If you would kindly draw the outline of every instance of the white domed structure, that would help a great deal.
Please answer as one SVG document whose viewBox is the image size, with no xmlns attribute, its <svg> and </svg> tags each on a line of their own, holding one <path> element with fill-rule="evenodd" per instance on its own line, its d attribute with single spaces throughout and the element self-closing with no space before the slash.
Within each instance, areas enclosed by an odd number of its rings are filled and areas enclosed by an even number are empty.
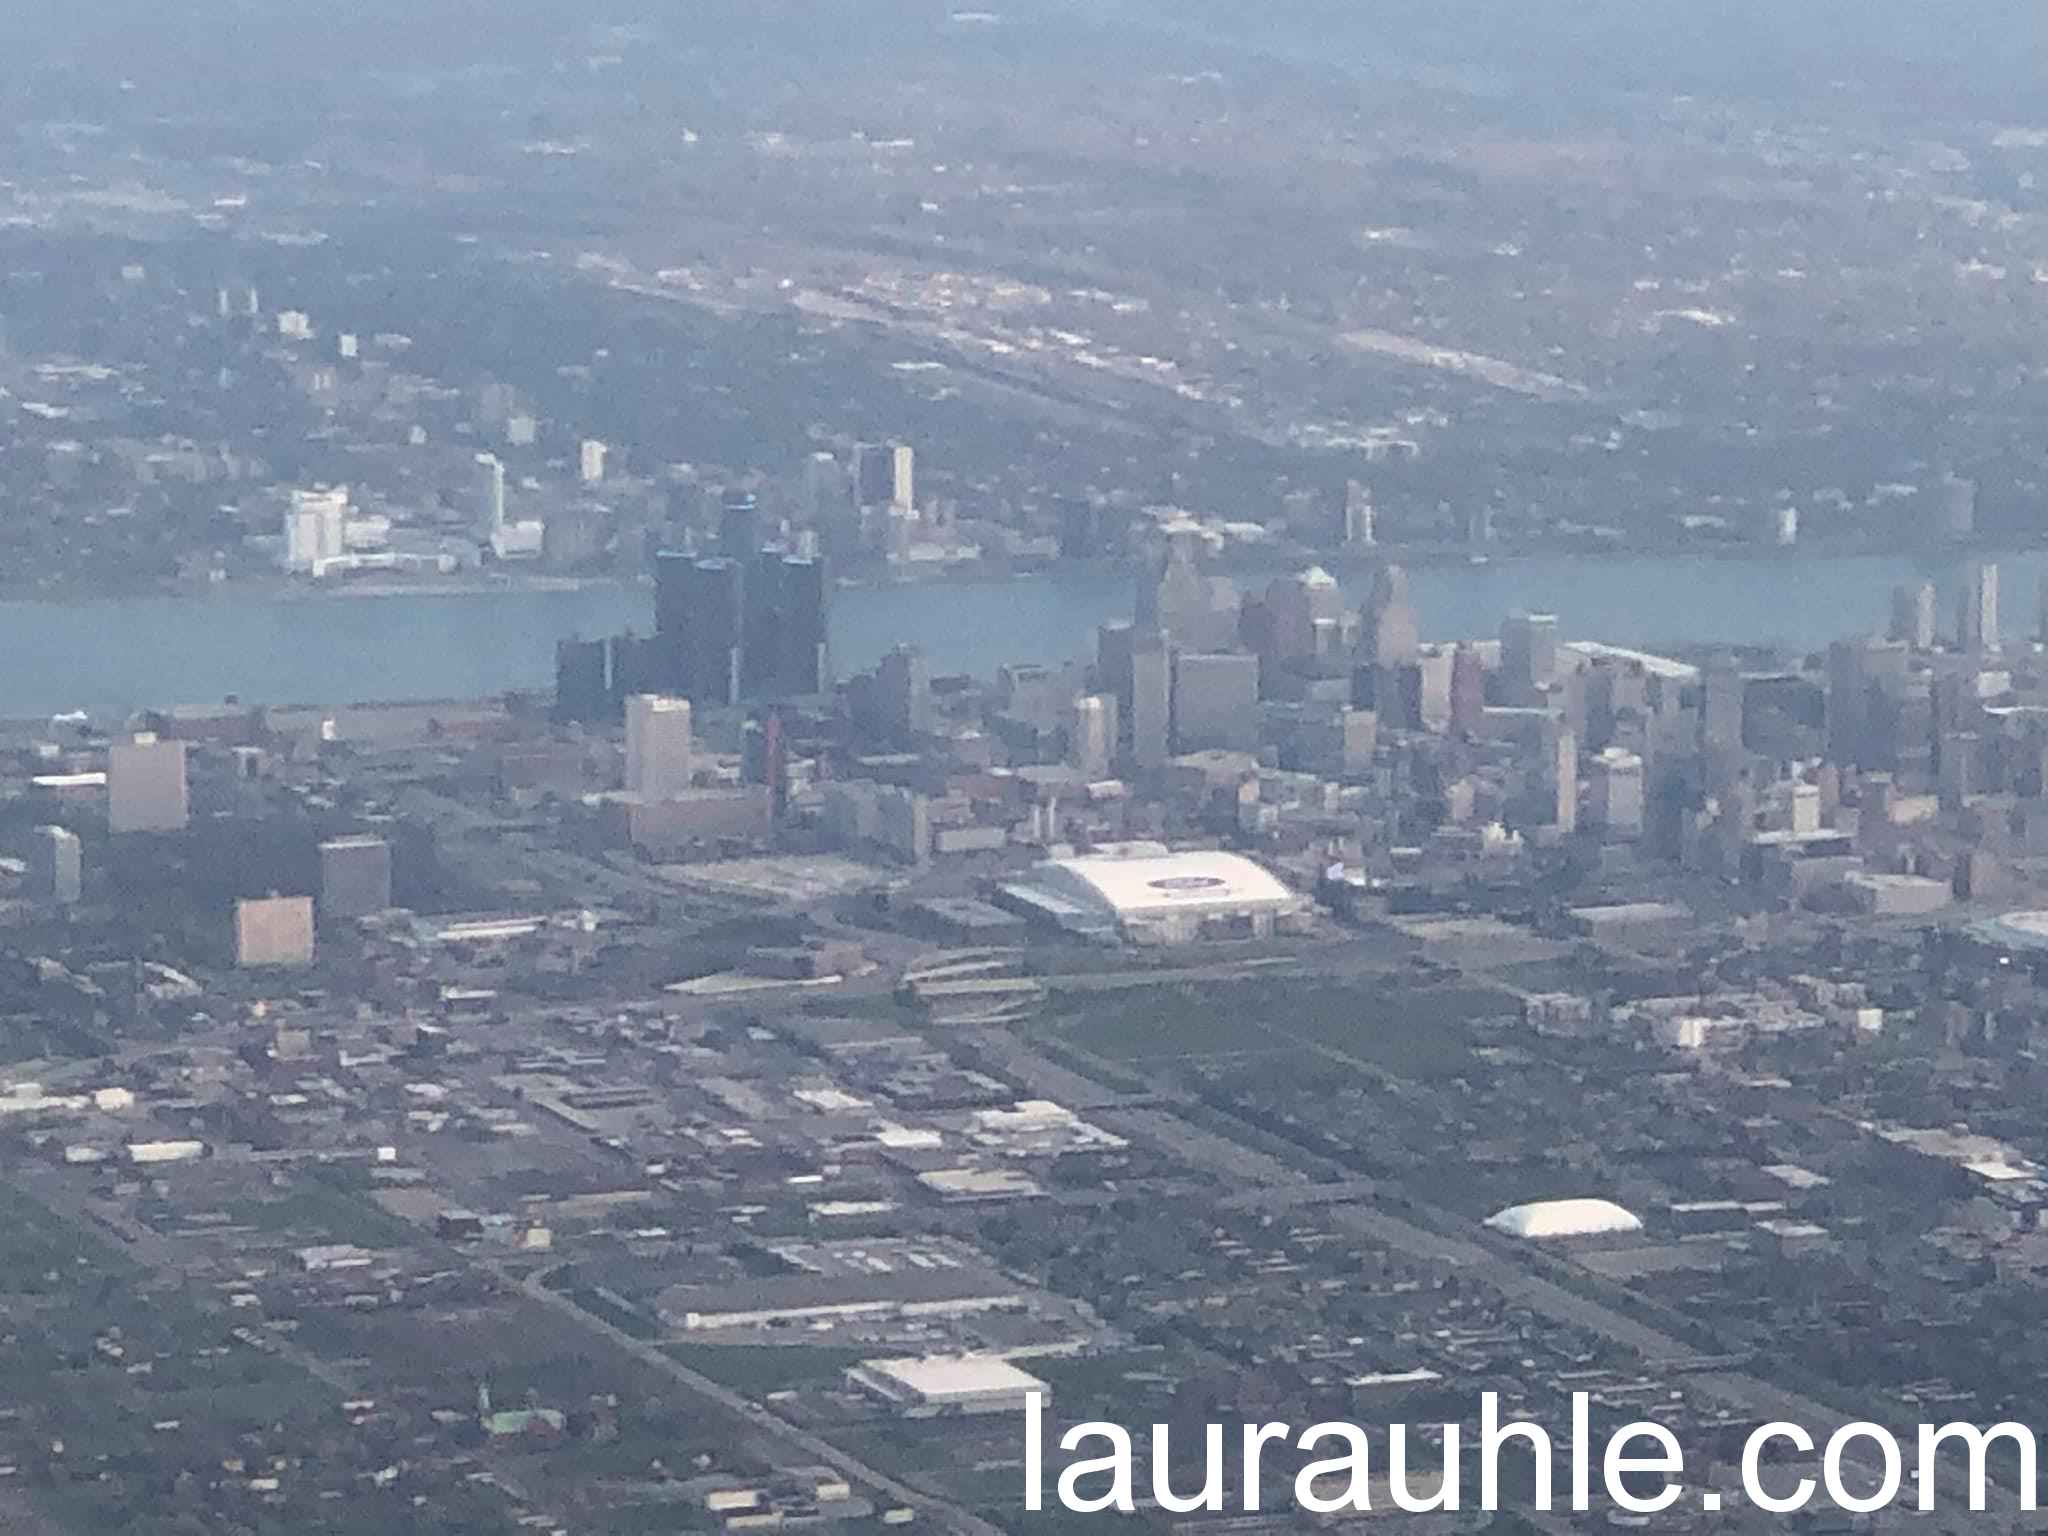
<svg viewBox="0 0 2048 1536">
<path fill-rule="evenodd" d="M 1639 1232 L 1644 1225 L 1637 1216 L 1613 1202 L 1595 1198 L 1571 1198 L 1530 1203 L 1507 1208 L 1488 1218 L 1484 1225 L 1514 1237 L 1539 1241 Z"/>
</svg>

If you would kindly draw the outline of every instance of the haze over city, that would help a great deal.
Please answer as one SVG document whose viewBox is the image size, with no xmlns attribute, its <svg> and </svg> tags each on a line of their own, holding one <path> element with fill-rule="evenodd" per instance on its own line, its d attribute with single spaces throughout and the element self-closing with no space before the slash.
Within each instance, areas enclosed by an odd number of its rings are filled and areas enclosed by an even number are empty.
<svg viewBox="0 0 2048 1536">
<path fill-rule="evenodd" d="M 931 1531 L 978 1536 L 1121 1519 L 1176 1536 L 1264 1536 L 1368 1516 L 1449 1532 L 2034 1529 L 2048 1173 L 2039 1049 L 2048 1020 L 2048 137 L 2037 4 L 1154 0 L 259 3 L 17 0 L 0 18 L 0 1470 L 0 1526 L 41 1536 Z M 1586 1447 L 1642 1421 L 1683 1447 L 1658 1511 L 1648 1470 L 1591 1473 Z M 1918 1425 L 2020 1426 L 2005 1442 L 1941 1441 L 1923 1476 Z M 1241 1458 L 1205 1452 L 1211 1425 L 1282 1430 Z M 1363 1426 L 1338 1460 L 1309 1426 Z"/>
</svg>

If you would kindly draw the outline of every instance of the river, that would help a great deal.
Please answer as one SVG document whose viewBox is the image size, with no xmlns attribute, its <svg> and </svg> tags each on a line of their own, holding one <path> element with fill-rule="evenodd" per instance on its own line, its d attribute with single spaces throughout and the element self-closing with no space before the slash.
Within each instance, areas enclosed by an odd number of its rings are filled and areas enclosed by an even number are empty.
<svg viewBox="0 0 2048 1536">
<path fill-rule="evenodd" d="M 550 686 L 556 640 L 650 626 L 651 596 L 646 590 L 602 586 L 374 595 L 257 592 L 59 603 L 0 602 L 0 716 L 23 718 L 76 709 L 111 718 L 140 708 L 217 701 L 228 695 L 274 704 L 467 697 Z M 1687 642 L 1772 642 L 1814 650 L 1840 635 L 1883 627 L 1893 585 L 1934 579 L 1942 589 L 1941 622 L 1951 626 L 1963 563 L 1877 555 L 1732 558 L 1659 556 L 1590 558 L 1560 555 L 1415 567 L 1410 583 L 1426 639 L 1491 635 L 1506 612 L 1525 607 L 1557 613 L 1566 636 L 1641 647 Z M 924 645 L 936 670 L 991 675 L 1003 662 L 1055 660 L 1092 653 L 1095 626 L 1130 613 L 1131 583 L 1106 571 L 1069 571 L 1023 578 L 844 589 L 835 594 L 831 633 L 834 667 L 841 676 L 868 666 L 897 642 Z M 2032 634 L 2046 554 L 2034 551 L 2001 559 L 2004 635 Z M 1344 577 L 1354 603 L 1363 597 L 1371 576 L 1362 570 Z"/>
</svg>

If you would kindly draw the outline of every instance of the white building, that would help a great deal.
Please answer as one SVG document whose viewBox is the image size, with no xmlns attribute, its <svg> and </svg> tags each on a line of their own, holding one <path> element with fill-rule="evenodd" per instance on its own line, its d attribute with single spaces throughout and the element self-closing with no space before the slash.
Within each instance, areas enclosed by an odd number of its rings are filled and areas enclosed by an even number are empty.
<svg viewBox="0 0 2048 1536">
<path fill-rule="evenodd" d="M 477 489 L 479 521 L 488 534 L 494 535 L 506 525 L 507 510 L 505 465 L 494 453 L 477 453 L 475 460 L 478 472 Z"/>
<path fill-rule="evenodd" d="M 344 554 L 350 510 L 350 489 L 345 486 L 294 489 L 284 515 L 284 563 L 286 570 L 317 576 Z"/>
<path fill-rule="evenodd" d="M 594 484 L 603 480 L 606 466 L 607 446 L 604 442 L 594 439 L 585 439 L 581 442 L 579 456 L 579 475 L 584 484 Z"/>
<path fill-rule="evenodd" d="M 139 733 L 131 741 L 114 743 L 110 749 L 107 779 L 109 830 L 114 833 L 181 831 L 187 826 L 190 815 L 185 742 L 160 740 L 152 733 Z"/>
<path fill-rule="evenodd" d="M 682 799 L 690 789 L 693 773 L 692 708 L 685 698 L 640 693 L 626 701 L 625 790 L 643 801 L 662 802 Z"/>
<path fill-rule="evenodd" d="M 1570 1198 L 1519 1205 L 1504 1210 L 1487 1219 L 1486 1226 L 1518 1238 L 1542 1241 L 1638 1232 L 1643 1229 L 1640 1218 L 1611 1201 L 1594 1198 Z"/>
<path fill-rule="evenodd" d="M 1303 914 L 1311 904 L 1260 865 L 1241 855 L 1217 851 L 1172 852 L 1159 843 L 1119 844 L 1090 855 L 1051 860 L 1037 865 L 1027 878 L 1004 889 L 1008 902 L 1074 931 L 1150 943 L 1182 943 L 1213 935 L 1268 935 L 1280 921 Z"/>
<path fill-rule="evenodd" d="M 1645 774 L 1643 759 L 1638 755 L 1619 748 L 1610 747 L 1592 759 L 1589 771 L 1592 821 L 1609 837 L 1638 838 L 1644 831 L 1646 807 Z"/>
<path fill-rule="evenodd" d="M 1049 1385 L 1000 1357 L 985 1355 L 941 1355 L 916 1358 L 866 1360 L 848 1371 L 850 1382 L 913 1416 L 1022 1412 L 1029 1394 L 1037 1391 L 1048 1405 L 1053 1394 Z"/>
<path fill-rule="evenodd" d="M 1094 781 L 1108 778 L 1115 751 L 1115 701 L 1111 696 L 1097 694 L 1077 697 L 1073 702 L 1068 725 L 1068 761 L 1087 780 Z"/>
</svg>

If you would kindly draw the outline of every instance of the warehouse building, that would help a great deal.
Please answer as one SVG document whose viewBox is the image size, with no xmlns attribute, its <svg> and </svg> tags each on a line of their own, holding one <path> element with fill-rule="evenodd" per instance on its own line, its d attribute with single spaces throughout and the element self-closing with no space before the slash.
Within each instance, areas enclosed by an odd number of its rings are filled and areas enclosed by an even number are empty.
<svg viewBox="0 0 2048 1536">
<path fill-rule="evenodd" d="M 938 1355 L 915 1358 L 867 1360 L 848 1370 L 848 1379 L 856 1386 L 914 1417 L 962 1414 L 1023 1412 L 1028 1395 L 1036 1391 L 1047 1405 L 1053 1396 L 1049 1385 L 1006 1360 L 990 1355 Z"/>
</svg>

